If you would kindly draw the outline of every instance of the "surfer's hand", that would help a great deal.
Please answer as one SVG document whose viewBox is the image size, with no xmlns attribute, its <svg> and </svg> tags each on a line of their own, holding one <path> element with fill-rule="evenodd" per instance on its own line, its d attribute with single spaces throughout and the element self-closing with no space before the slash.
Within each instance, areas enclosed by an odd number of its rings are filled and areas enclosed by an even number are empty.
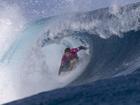
<svg viewBox="0 0 140 105">
<path fill-rule="evenodd" d="M 79 46 L 79 49 L 82 50 L 82 49 L 84 50 L 88 49 L 87 48 L 83 46 Z"/>
</svg>

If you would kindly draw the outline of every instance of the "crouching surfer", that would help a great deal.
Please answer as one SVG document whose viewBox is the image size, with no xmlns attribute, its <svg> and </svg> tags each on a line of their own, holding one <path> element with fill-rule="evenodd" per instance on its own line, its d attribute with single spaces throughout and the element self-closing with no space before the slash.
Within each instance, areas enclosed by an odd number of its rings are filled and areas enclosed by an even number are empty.
<svg viewBox="0 0 140 105">
<path fill-rule="evenodd" d="M 77 53 L 81 50 L 86 50 L 87 48 L 83 46 L 79 46 L 78 48 L 66 48 L 64 51 L 64 53 L 62 57 L 61 64 L 59 71 L 58 75 L 59 74 L 60 75 L 62 71 L 71 70 L 75 67 L 78 62 L 79 58 Z"/>
</svg>

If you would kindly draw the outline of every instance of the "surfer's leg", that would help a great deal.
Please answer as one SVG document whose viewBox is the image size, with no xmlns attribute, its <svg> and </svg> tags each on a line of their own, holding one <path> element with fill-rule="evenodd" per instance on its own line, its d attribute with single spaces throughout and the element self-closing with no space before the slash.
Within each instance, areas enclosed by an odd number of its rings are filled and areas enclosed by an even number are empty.
<svg viewBox="0 0 140 105">
<path fill-rule="evenodd" d="M 77 60 L 76 58 L 70 61 L 70 65 L 69 69 L 71 70 L 76 66 Z"/>
<path fill-rule="evenodd" d="M 58 75 L 60 75 L 62 70 L 64 67 L 62 66 L 60 66 L 59 70 Z"/>
</svg>

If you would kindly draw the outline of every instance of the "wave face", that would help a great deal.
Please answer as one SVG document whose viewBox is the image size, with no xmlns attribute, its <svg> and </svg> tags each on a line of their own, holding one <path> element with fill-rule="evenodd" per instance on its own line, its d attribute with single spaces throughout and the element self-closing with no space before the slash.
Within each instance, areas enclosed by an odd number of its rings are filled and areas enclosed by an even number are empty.
<svg viewBox="0 0 140 105">
<path fill-rule="evenodd" d="M 140 60 L 140 49 L 139 51 L 140 43 L 140 35 L 139 37 L 140 31 L 129 31 L 131 32 L 124 33 L 124 37 L 122 38 L 116 37 L 118 36 L 113 36 L 107 39 L 103 39 L 97 36 L 92 37 L 92 52 L 91 60 L 86 69 L 81 76 L 71 83 L 76 85 L 78 84 L 82 84 L 95 81 L 96 80 L 108 78 L 111 78 L 123 75 L 126 75 L 131 73 L 138 69 L 140 66 L 139 64 Z M 87 33 L 84 34 L 87 35 Z"/>
<path fill-rule="evenodd" d="M 6 53 L 2 55 L 1 59 L 2 68 L 6 69 L 5 71 L 9 77 L 5 80 L 3 76 L 2 82 L 3 78 L 8 86 L 3 92 L 3 99 L 1 103 L 21 98 L 38 93 L 39 92 L 50 90 L 66 86 L 70 86 L 84 84 L 98 80 L 106 78 L 112 78 L 117 76 L 130 74 L 139 68 L 140 56 L 140 35 L 140 3 L 135 3 L 137 4 L 128 5 L 124 7 L 115 7 L 102 9 L 83 13 L 69 14 L 62 16 L 58 16 L 40 20 L 28 25 L 26 29 L 15 39 L 15 41 L 7 51 Z M 58 76 L 58 71 L 60 63 L 64 48 L 68 47 L 78 47 L 79 45 L 83 45 L 89 47 L 89 50 L 85 52 L 80 52 L 79 54 L 81 61 L 78 65 L 76 69 L 69 73 L 65 73 L 63 76 Z M 11 96 L 9 100 L 4 98 L 8 92 L 15 95 L 13 97 Z M 8 84 L 9 80 L 10 78 L 10 84 Z M 14 89 L 13 93 L 10 92 Z M 1 89 L 5 89 L 2 86 Z"/>
</svg>

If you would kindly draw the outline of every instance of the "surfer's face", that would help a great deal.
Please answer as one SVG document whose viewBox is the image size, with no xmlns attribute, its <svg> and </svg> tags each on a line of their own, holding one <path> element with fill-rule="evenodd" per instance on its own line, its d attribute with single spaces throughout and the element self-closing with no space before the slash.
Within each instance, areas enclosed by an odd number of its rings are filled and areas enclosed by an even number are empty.
<svg viewBox="0 0 140 105">
<path fill-rule="evenodd" d="M 65 54 L 68 58 L 70 56 L 70 52 L 66 52 Z"/>
</svg>

